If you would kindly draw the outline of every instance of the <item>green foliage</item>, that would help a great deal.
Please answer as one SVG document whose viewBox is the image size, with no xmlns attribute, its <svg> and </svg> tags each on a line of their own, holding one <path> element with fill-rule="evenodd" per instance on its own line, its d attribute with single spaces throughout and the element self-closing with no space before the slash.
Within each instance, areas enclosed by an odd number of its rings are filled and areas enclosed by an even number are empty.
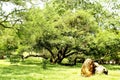
<svg viewBox="0 0 120 80">
<path fill-rule="evenodd" d="M 100 30 L 100 32 L 96 34 L 96 36 L 90 44 L 89 47 L 90 48 L 89 52 L 90 52 L 94 55 L 95 55 L 96 58 L 102 58 L 100 57 L 105 58 L 107 59 L 108 58 L 110 59 L 108 60 L 113 59 L 117 59 L 118 57 L 117 51 L 118 53 L 119 51 L 120 46 L 119 39 L 120 41 L 119 36 L 119 34 L 117 34 L 113 32 L 112 32 L 109 30 Z"/>
<path fill-rule="evenodd" d="M 0 1 L 7 2 L 11 2 L 17 5 L 21 5 L 25 4 L 25 0 L 2 0 Z"/>
<path fill-rule="evenodd" d="M 46 1 L 44 9 L 36 8 L 33 4 L 33 7 L 29 9 L 22 10 L 18 10 L 16 9 L 11 12 L 7 15 L 2 10 L 0 7 L 0 49 L 1 55 L 6 55 L 6 54 L 15 56 L 11 53 L 16 53 L 16 55 L 22 55 L 24 51 L 25 52 L 29 52 L 31 51 L 38 52 L 42 50 L 43 48 L 49 51 L 49 53 L 44 53 L 45 55 L 49 55 L 50 60 L 55 63 L 57 62 L 61 62 L 64 58 L 69 57 L 69 56 L 74 54 L 76 56 L 80 53 L 79 55 L 86 55 L 91 56 L 96 58 L 107 57 L 106 59 L 119 59 L 120 38 L 120 33 L 119 28 L 120 24 L 119 21 L 120 17 L 117 13 L 108 11 L 102 6 L 101 2 L 107 2 L 103 0 L 99 1 L 83 0 L 49 0 L 51 1 Z M 15 5 L 18 5 L 24 7 L 25 3 L 29 2 L 32 0 L 25 1 L 27 0 L 0 0 L 4 3 L 5 2 L 11 2 Z M 110 1 L 114 3 L 112 6 L 116 9 L 120 7 L 115 8 L 115 7 L 119 5 L 114 1 Z M 13 57 L 11 58 L 15 58 L 17 57 Z"/>
<path fill-rule="evenodd" d="M 23 63 L 28 64 L 42 64 L 43 60 L 43 58 L 30 57 L 26 59 L 25 59 Z"/>
<path fill-rule="evenodd" d="M 35 65 L 41 65 L 41 68 L 46 69 L 47 69 L 47 67 L 48 61 L 46 59 L 39 57 L 38 58 L 34 57 L 30 57 L 26 59 L 22 62 L 21 61 L 22 64 Z"/>
<path fill-rule="evenodd" d="M 19 63 L 21 61 L 21 57 L 18 55 L 14 55 L 16 54 L 10 56 L 10 62 L 13 63 Z"/>
<path fill-rule="evenodd" d="M 47 65 L 47 60 L 46 59 L 42 59 L 42 67 L 43 69 L 47 69 L 46 63 Z"/>
<path fill-rule="evenodd" d="M 64 64 L 68 64 L 69 62 L 68 58 L 64 58 L 61 63 Z"/>
<path fill-rule="evenodd" d="M 8 29 L 4 29 L 2 35 L 0 37 L 1 38 L 0 41 L 0 52 L 3 52 L 1 53 L 0 54 L 6 55 L 10 55 L 12 51 L 16 50 L 18 47 L 19 41 L 17 35 L 16 35 L 14 30 Z"/>
<path fill-rule="evenodd" d="M 93 33 L 95 33 L 95 31 L 97 28 L 97 23 L 95 21 L 94 17 L 88 13 L 82 10 L 77 11 L 74 13 L 73 14 L 70 10 L 66 11 L 63 15 L 59 17 L 58 15 L 56 19 L 56 16 L 55 17 L 55 21 L 51 20 L 47 21 L 49 23 L 45 23 L 49 25 L 45 26 L 45 30 L 43 27 L 43 31 L 42 35 L 43 34 L 42 38 L 40 37 L 37 43 L 37 45 L 41 45 L 47 49 L 52 55 L 52 56 L 58 54 L 59 54 L 60 49 L 61 50 L 66 48 L 64 47 L 68 46 L 69 49 L 65 52 L 63 50 L 63 54 L 64 54 L 66 58 L 66 54 L 71 53 L 71 54 L 76 51 L 75 47 L 82 46 L 79 44 L 83 44 L 83 40 L 88 37 L 84 37 Z M 49 24 L 50 21 L 53 24 Z M 56 50 L 54 53 L 55 48 Z M 54 15 L 52 15 L 53 16 L 54 18 Z M 69 51 L 68 53 L 67 51 L 68 51 Z M 69 17 L 70 16 L 72 17 Z M 86 42 L 87 44 L 87 41 Z"/>
</svg>

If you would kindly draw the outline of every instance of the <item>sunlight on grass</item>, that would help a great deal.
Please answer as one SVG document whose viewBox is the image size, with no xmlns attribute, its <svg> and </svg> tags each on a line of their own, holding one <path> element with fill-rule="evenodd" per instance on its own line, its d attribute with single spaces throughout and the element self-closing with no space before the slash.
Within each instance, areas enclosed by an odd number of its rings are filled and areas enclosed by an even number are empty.
<svg viewBox="0 0 120 80">
<path fill-rule="evenodd" d="M 41 64 L 37 65 L 39 64 L 22 64 L 16 65 L 8 63 L 10 62 L 4 61 L 1 60 L 0 65 L 1 65 L 0 68 L 0 80 L 120 80 L 119 78 L 120 76 L 120 70 L 116 70 L 120 68 L 120 66 L 114 65 L 106 65 L 107 68 L 108 66 L 109 71 L 109 74 L 107 75 L 96 75 L 89 77 L 86 78 L 81 76 L 80 73 L 81 64 L 77 64 L 76 66 L 64 66 L 56 64 L 55 65 L 51 64 L 47 64 L 47 69 L 43 69 Z M 114 68 L 118 67 L 117 68 L 117 69 Z"/>
<path fill-rule="evenodd" d="M 10 65 L 10 62 L 4 60 L 0 60 L 0 65 L 4 64 L 5 65 Z"/>
</svg>

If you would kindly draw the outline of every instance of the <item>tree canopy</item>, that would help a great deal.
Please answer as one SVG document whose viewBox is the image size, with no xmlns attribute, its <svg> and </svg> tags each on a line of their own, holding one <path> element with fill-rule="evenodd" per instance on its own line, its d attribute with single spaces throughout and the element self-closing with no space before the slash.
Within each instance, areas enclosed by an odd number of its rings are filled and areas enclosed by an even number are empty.
<svg viewBox="0 0 120 80">
<path fill-rule="evenodd" d="M 119 10 L 119 4 L 113 1 L 112 7 L 111 9 L 112 11 L 107 10 L 102 3 L 104 4 L 107 2 L 103 0 L 102 1 L 102 2 L 100 0 L 95 1 L 87 0 L 89 1 L 81 0 L 53 0 L 47 1 L 49 0 L 43 0 L 44 6 L 43 10 L 39 7 L 36 7 L 35 5 L 30 2 L 32 2 L 32 0 L 27 0 L 29 1 L 23 0 L 1 0 L 0 3 L 3 4 L 6 2 L 12 3 L 13 4 L 19 6 L 19 8 L 16 8 L 7 14 L 6 13 L 1 7 L 0 10 L 0 55 L 5 55 L 9 57 L 9 59 L 11 55 L 15 55 L 24 57 L 23 54 L 25 52 L 33 52 L 41 54 L 43 54 L 41 51 L 44 49 L 49 52 L 44 53 L 44 55 L 48 57 L 52 63 L 61 63 L 64 58 L 67 58 L 71 56 L 74 57 L 83 56 L 81 57 L 90 56 L 93 58 L 98 59 L 104 58 L 107 59 L 119 59 L 120 57 L 120 50 L 119 52 L 120 44 L 120 24 L 119 22 L 120 16 L 117 12 L 113 12 L 115 10 Z M 31 8 L 27 8 L 27 3 L 31 3 Z"/>
</svg>

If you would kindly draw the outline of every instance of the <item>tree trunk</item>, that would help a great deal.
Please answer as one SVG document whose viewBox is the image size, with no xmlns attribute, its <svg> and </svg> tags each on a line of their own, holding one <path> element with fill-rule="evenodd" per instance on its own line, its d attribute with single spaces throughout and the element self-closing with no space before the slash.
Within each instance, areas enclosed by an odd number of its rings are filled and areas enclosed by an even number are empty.
<svg viewBox="0 0 120 80">
<path fill-rule="evenodd" d="M 76 62 L 77 58 L 75 58 L 74 61 L 73 65 L 76 65 Z"/>
<path fill-rule="evenodd" d="M 56 62 L 53 56 L 52 58 L 51 56 L 50 61 L 51 63 L 55 64 Z"/>
<path fill-rule="evenodd" d="M 61 59 L 57 59 L 57 63 L 60 64 L 61 64 L 61 63 L 64 58 L 59 58 Z"/>
<path fill-rule="evenodd" d="M 55 58 L 53 57 L 50 58 L 50 62 L 54 64 L 56 63 L 60 64 L 64 58 L 61 58 L 57 56 Z"/>
<path fill-rule="evenodd" d="M 76 53 L 77 53 L 77 52 L 69 50 L 68 51 L 68 46 L 66 44 L 66 46 L 61 48 L 57 47 L 56 47 L 58 52 L 55 54 L 53 52 L 50 48 L 46 47 L 46 49 L 50 52 L 51 56 L 50 58 L 50 62 L 55 64 L 56 63 L 61 64 L 62 60 L 67 57 Z M 75 61 L 75 63 L 76 63 L 76 62 Z"/>
</svg>

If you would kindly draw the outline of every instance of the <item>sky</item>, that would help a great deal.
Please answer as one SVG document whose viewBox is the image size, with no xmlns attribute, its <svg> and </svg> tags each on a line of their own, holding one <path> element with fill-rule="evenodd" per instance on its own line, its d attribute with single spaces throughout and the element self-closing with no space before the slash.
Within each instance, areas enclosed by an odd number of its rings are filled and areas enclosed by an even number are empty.
<svg viewBox="0 0 120 80">
<path fill-rule="evenodd" d="M 16 6 L 11 3 L 5 2 L 4 3 L 2 6 L 3 11 L 7 12 L 8 13 L 12 11 L 15 7 Z"/>
<path fill-rule="evenodd" d="M 7 14 L 8 13 L 15 9 L 16 8 L 17 9 L 21 9 L 23 7 L 17 6 L 9 2 L 4 2 L 4 4 L 2 6 L 3 12 L 4 10 Z M 40 0 L 32 0 L 32 3 L 37 7 L 43 8 L 44 7 L 44 3 Z M 29 8 L 32 6 L 31 3 L 27 2 L 26 4 L 28 9 Z"/>
<path fill-rule="evenodd" d="M 3 6 L 2 7 L 3 10 L 7 13 L 11 12 L 12 10 L 16 8 L 20 9 L 21 7 L 20 6 L 16 6 L 13 4 L 8 2 L 4 2 Z M 112 1 L 110 0 L 109 1 L 108 3 L 103 3 L 102 0 L 94 0 L 95 1 L 100 1 L 103 6 L 110 11 L 111 11 L 115 12 L 120 13 L 120 10 L 113 10 L 111 9 L 113 5 L 114 4 L 110 2 Z M 25 3 L 27 4 L 27 8 L 30 8 L 31 6 L 31 4 L 32 2 L 36 7 L 44 8 L 44 3 L 40 0 L 32 0 L 31 3 L 28 3 L 30 2 Z M 115 3 L 120 4 L 120 0 L 119 0 Z M 92 1 L 93 1 L 93 0 L 89 0 Z M 120 14 L 119 13 L 119 15 L 120 15 Z"/>
<path fill-rule="evenodd" d="M 112 9 L 114 2 L 113 4 L 111 0 L 108 1 L 110 2 L 106 3 L 101 2 L 101 3 L 107 10 L 115 12 L 120 13 L 120 10 L 116 9 L 118 10 L 114 10 Z M 118 1 L 114 3 L 119 4 L 120 7 L 120 0 L 116 0 Z M 120 15 L 120 14 L 119 13 L 119 15 Z"/>
</svg>

